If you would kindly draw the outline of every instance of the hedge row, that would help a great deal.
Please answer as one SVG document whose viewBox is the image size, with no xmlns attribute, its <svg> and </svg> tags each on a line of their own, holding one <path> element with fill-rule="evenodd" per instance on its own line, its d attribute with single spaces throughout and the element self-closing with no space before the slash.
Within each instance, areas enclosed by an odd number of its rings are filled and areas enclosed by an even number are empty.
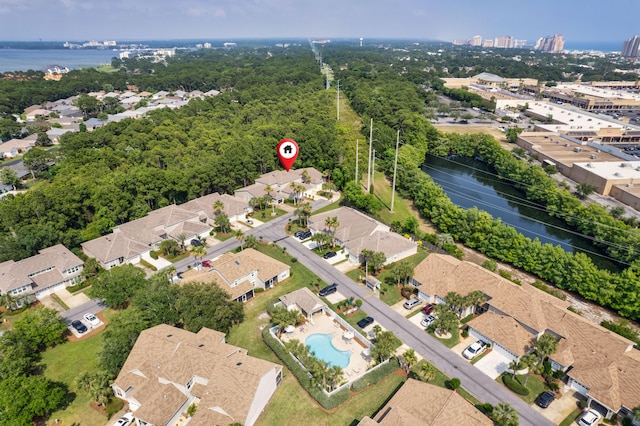
<svg viewBox="0 0 640 426">
<path fill-rule="evenodd" d="M 396 357 L 390 359 L 388 363 L 374 370 L 370 371 L 351 385 L 351 389 L 354 391 L 360 391 L 367 387 L 367 386 L 371 384 L 375 384 L 399 368 L 399 363 Z"/>
<path fill-rule="evenodd" d="M 294 375 L 302 386 L 320 405 L 326 409 L 332 409 L 343 403 L 349 398 L 350 392 L 348 387 L 346 387 L 335 394 L 331 396 L 327 396 L 318 386 L 313 385 L 307 371 L 302 368 L 290 355 L 284 348 L 277 339 L 272 336 L 267 326 L 262 331 L 263 340 Z"/>
<path fill-rule="evenodd" d="M 516 380 L 509 374 L 504 374 L 502 378 L 503 383 L 511 390 L 516 393 L 520 395 L 525 396 L 529 395 L 530 391 L 523 385 Z"/>
</svg>

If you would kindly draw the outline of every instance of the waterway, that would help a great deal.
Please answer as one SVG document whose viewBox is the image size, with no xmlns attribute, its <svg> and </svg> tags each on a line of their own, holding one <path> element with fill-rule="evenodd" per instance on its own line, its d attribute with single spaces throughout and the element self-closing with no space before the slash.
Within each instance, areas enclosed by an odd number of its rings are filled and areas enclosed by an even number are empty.
<svg viewBox="0 0 640 426">
<path fill-rule="evenodd" d="M 527 200 L 522 192 L 498 178 L 488 165 L 480 161 L 467 157 L 450 157 L 444 158 L 428 155 L 422 170 L 430 175 L 435 182 L 440 185 L 454 204 L 466 209 L 476 207 L 489 213 L 495 218 L 499 218 L 525 236 L 532 239 L 538 238 L 542 242 L 560 246 L 568 252 L 583 252 L 591 258 L 598 267 L 613 270 L 619 269 L 616 263 L 605 256 L 591 244 L 591 240 L 572 230 L 562 221 L 546 214 L 544 207 Z"/>
<path fill-rule="evenodd" d="M 110 64 L 113 57 L 118 57 L 120 52 L 111 50 L 85 49 L 18 49 L 6 48 L 0 50 L 0 73 L 18 71 L 37 70 L 41 70 L 45 67 L 53 65 L 75 69 L 106 64 Z"/>
</svg>

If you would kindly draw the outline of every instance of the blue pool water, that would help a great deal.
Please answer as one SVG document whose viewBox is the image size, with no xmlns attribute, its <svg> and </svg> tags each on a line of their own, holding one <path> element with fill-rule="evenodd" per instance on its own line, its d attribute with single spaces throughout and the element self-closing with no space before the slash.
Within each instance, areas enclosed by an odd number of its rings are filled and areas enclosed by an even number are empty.
<svg viewBox="0 0 640 426">
<path fill-rule="evenodd" d="M 349 351 L 340 351 L 334 347 L 331 341 L 333 336 L 330 334 L 312 334 L 305 340 L 305 344 L 310 347 L 310 352 L 314 353 L 316 358 L 326 361 L 333 366 L 337 366 L 344 369 L 349 363 L 351 352 Z"/>
</svg>

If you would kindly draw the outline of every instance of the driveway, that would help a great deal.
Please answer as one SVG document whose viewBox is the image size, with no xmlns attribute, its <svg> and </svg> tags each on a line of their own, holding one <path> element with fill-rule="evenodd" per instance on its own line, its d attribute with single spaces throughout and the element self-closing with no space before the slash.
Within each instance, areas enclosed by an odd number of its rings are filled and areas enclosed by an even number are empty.
<svg viewBox="0 0 640 426">
<path fill-rule="evenodd" d="M 473 365 L 477 368 L 490 377 L 495 380 L 498 376 L 508 369 L 508 366 L 512 359 L 504 355 L 497 351 L 492 350 L 485 356 Z"/>
<path fill-rule="evenodd" d="M 545 409 L 539 407 L 535 404 L 532 405 L 533 409 L 538 412 L 551 421 L 556 424 L 560 424 L 563 420 L 577 408 L 577 404 L 579 400 L 584 400 L 584 398 L 573 389 L 560 389 L 564 392 L 562 396 L 551 403 L 549 407 Z"/>
</svg>

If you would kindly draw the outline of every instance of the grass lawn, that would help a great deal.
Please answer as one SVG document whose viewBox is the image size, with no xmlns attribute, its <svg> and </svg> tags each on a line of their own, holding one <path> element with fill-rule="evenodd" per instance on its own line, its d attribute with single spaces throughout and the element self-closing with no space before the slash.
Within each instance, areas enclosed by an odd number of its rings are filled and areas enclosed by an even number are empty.
<svg viewBox="0 0 640 426">
<path fill-rule="evenodd" d="M 390 224 L 395 221 L 405 222 L 408 217 L 413 216 L 419 221 L 419 229 L 424 232 L 435 233 L 434 229 L 428 222 L 423 219 L 413 205 L 412 201 L 401 198 L 396 190 L 394 201 L 394 211 L 390 212 L 392 189 L 392 182 L 386 177 L 384 173 L 376 172 L 374 176 L 374 195 L 386 206 L 375 214 L 384 222 Z"/>
<path fill-rule="evenodd" d="M 322 213 L 334 210 L 340 207 L 340 201 L 338 200 L 323 207 L 319 209 L 313 211 L 313 215 L 314 214 Z"/>
<path fill-rule="evenodd" d="M 262 426 L 280 424 L 323 425 L 342 425 L 346 426 L 356 424 L 365 416 L 372 416 L 379 410 L 404 382 L 406 378 L 397 374 L 391 374 L 376 384 L 356 394 L 352 393 L 351 397 L 342 405 L 335 410 L 327 411 L 321 408 L 306 392 L 299 384 L 293 375 L 286 371 L 285 378 L 255 425 Z"/>
<path fill-rule="evenodd" d="M 287 211 L 278 208 L 272 209 L 274 208 L 270 208 L 265 210 L 260 210 L 253 213 L 251 216 L 265 223 L 277 218 L 287 213 Z M 272 215 L 272 212 L 275 212 L 275 215 Z"/>
<path fill-rule="evenodd" d="M 442 339 L 438 337 L 435 333 L 432 326 L 427 329 L 428 333 L 433 336 L 440 342 L 446 346 L 450 348 L 452 348 L 459 343 L 459 333 L 454 333 L 450 338 L 446 339 Z"/>
<path fill-rule="evenodd" d="M 529 375 L 528 381 L 526 378 L 526 375 L 516 375 L 515 378 L 520 384 L 525 385 L 525 380 L 527 380 L 526 387 L 529 391 L 529 395 L 517 395 L 522 399 L 528 404 L 533 404 L 538 395 L 544 391 L 546 387 L 543 379 L 538 376 L 534 375 Z M 506 387 L 501 379 L 505 375 L 511 375 L 505 372 L 500 375 L 496 380 L 501 384 Z"/>
<path fill-rule="evenodd" d="M 581 408 L 577 408 L 558 425 L 560 426 L 569 426 L 573 425 L 578 417 L 582 412 Z"/>
<path fill-rule="evenodd" d="M 75 395 L 74 399 L 64 410 L 53 412 L 49 418 L 53 419 L 60 419 L 62 424 L 97 425 L 107 423 L 106 417 L 89 406 L 91 400 L 88 393 L 78 390 L 75 385 L 75 380 L 82 372 L 94 372 L 99 370 L 98 354 L 102 348 L 102 334 L 97 335 L 74 342 L 70 341 L 50 349 L 43 353 L 41 363 L 44 369 L 44 376 L 52 380 L 61 382 L 67 385 L 70 392 Z"/>
</svg>

